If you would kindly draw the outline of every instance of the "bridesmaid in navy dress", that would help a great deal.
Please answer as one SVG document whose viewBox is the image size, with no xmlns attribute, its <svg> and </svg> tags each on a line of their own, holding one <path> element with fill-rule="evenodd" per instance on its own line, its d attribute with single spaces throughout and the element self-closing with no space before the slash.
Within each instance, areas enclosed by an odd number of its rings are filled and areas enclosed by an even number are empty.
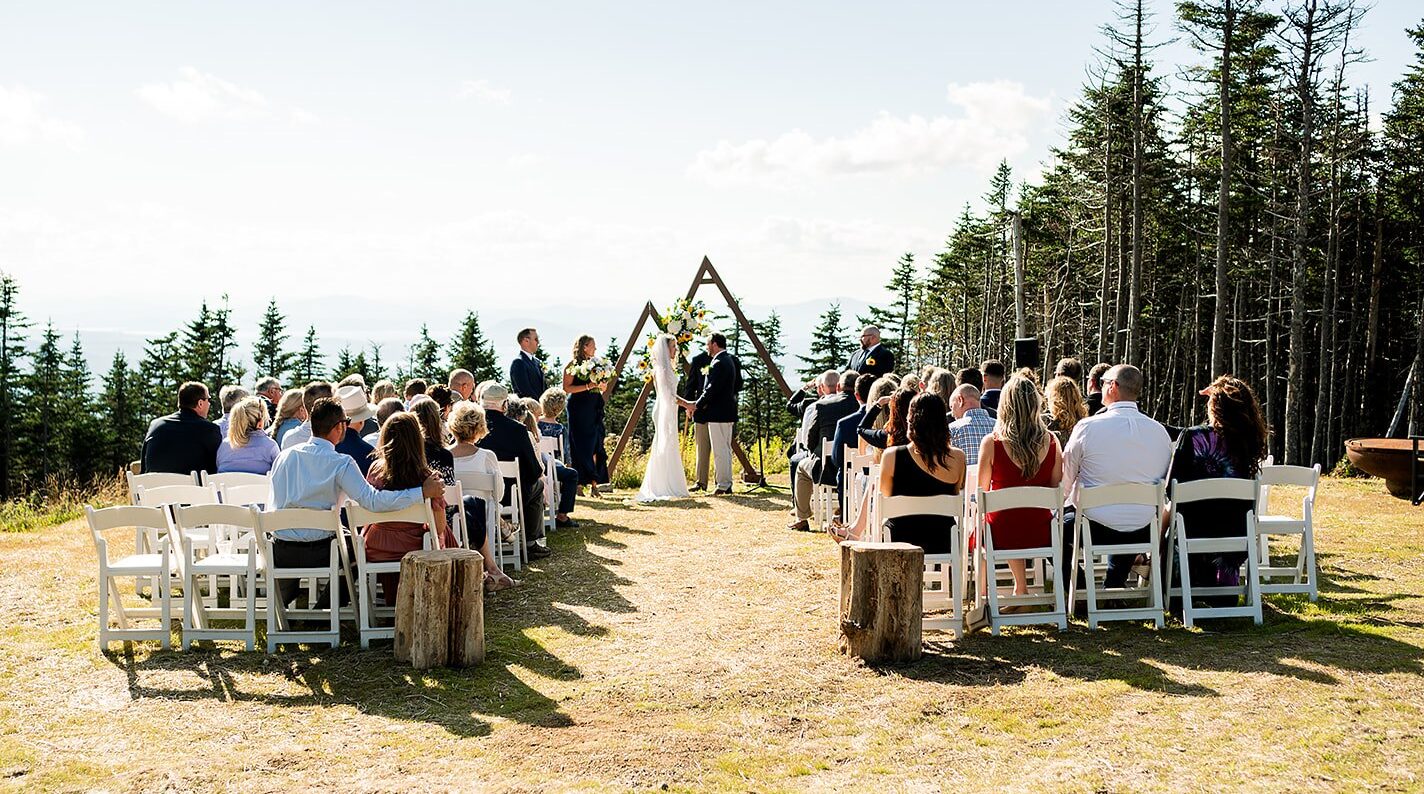
<svg viewBox="0 0 1424 794">
<path fill-rule="evenodd" d="M 597 355 L 596 342 L 592 336 L 584 335 L 579 337 L 574 347 L 572 361 L 565 369 L 563 387 L 569 395 L 567 410 L 569 417 L 568 438 L 571 461 L 579 476 L 579 484 L 590 486 L 592 495 L 599 496 L 598 484 L 608 482 L 607 456 L 604 446 L 605 431 L 604 416 L 605 409 L 604 394 L 607 384 L 593 384 L 585 377 L 575 374 L 574 368 Z"/>
</svg>

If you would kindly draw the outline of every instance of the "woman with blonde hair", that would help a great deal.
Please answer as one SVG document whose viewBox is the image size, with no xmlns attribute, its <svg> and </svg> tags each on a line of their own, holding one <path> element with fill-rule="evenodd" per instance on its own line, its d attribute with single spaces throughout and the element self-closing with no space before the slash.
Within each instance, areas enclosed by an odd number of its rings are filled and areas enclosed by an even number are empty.
<svg viewBox="0 0 1424 794">
<path fill-rule="evenodd" d="M 1088 415 L 1086 402 L 1076 381 L 1066 376 L 1057 376 L 1050 380 L 1045 390 L 1045 396 L 1047 405 L 1046 422 L 1049 429 L 1057 438 L 1061 447 L 1065 447 L 1075 425 Z"/>
<path fill-rule="evenodd" d="M 286 433 L 302 425 L 307 419 L 307 413 L 303 400 L 303 391 L 299 389 L 291 389 L 284 392 L 279 400 L 276 414 L 271 424 L 269 434 L 279 447 Z"/>
<path fill-rule="evenodd" d="M 217 473 L 240 472 L 268 475 L 280 449 L 274 440 L 262 432 L 267 420 L 267 411 L 260 397 L 246 397 L 235 404 L 230 413 L 228 431 L 217 451 Z"/>
<path fill-rule="evenodd" d="M 482 407 L 475 402 L 461 401 L 455 404 L 450 413 L 449 429 L 456 441 L 447 451 L 453 462 L 453 470 L 456 477 L 466 473 L 499 474 L 499 462 L 494 452 L 479 448 L 478 443 L 488 432 L 487 417 Z M 486 589 L 492 591 L 506 588 L 519 584 L 500 569 L 491 548 L 493 532 L 497 531 L 498 506 L 488 500 L 466 494 L 464 506 L 469 546 L 479 551 L 484 559 Z"/>
<path fill-rule="evenodd" d="M 386 399 L 399 397 L 395 385 L 389 380 L 383 379 L 376 382 L 372 388 L 371 393 L 371 402 L 379 405 L 382 401 Z"/>
<path fill-rule="evenodd" d="M 1029 486 L 1057 487 L 1062 477 L 1062 455 L 1057 438 L 1048 430 L 1042 415 L 1042 398 L 1033 380 L 1016 374 L 1001 390 L 995 429 L 982 440 L 978 458 L 979 488 L 983 491 Z M 1051 541 L 1051 511 L 1039 508 L 1017 508 L 986 514 L 995 549 L 1022 549 L 1049 546 Z M 1010 560 L 1008 564 L 1013 577 L 1015 594 L 1024 594 L 1028 591 L 1024 560 Z"/>
</svg>

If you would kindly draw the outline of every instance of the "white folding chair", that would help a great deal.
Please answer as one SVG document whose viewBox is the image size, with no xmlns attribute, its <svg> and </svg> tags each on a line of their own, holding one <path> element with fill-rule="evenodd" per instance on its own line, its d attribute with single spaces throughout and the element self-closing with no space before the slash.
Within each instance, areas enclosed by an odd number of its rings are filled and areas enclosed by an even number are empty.
<svg viewBox="0 0 1424 794">
<path fill-rule="evenodd" d="M 1067 610 L 1064 590 L 1060 585 L 1047 592 L 1047 584 L 1042 577 L 1029 583 L 1029 594 L 1017 595 L 1001 593 L 996 579 L 998 564 L 1017 559 L 1030 563 L 1047 560 L 1052 571 L 1062 569 L 1062 516 L 1063 500 L 1061 488 L 1026 486 L 979 492 L 977 496 L 978 506 L 977 530 L 979 539 L 977 575 L 980 582 L 980 592 L 986 593 L 988 608 L 987 616 L 992 634 L 997 635 L 1001 626 L 1043 623 L 1056 624 L 1061 631 L 1067 627 Z M 987 516 L 992 513 L 1017 508 L 1036 508 L 1050 510 L 1049 546 L 1007 550 L 996 550 Z M 1049 605 L 1052 609 L 1046 612 L 1024 612 L 1004 614 L 1001 606 L 1032 606 Z"/>
<path fill-rule="evenodd" d="M 176 524 L 181 545 L 183 564 L 183 625 L 182 648 L 186 651 L 194 640 L 238 639 L 244 641 L 247 651 L 255 647 L 258 574 L 266 566 L 251 549 L 251 535 L 256 530 L 257 512 L 249 507 L 230 505 L 198 505 L 176 508 Z M 199 596 L 198 576 L 208 577 L 214 583 L 211 592 L 216 596 L 222 577 L 229 578 L 232 597 L 227 608 L 220 608 Z M 194 538 L 200 535 L 205 538 L 219 538 L 216 552 L 199 558 L 195 553 Z M 209 624 L 212 619 L 243 620 L 242 628 L 216 628 Z"/>
<path fill-rule="evenodd" d="M 825 531 L 832 517 L 832 508 L 836 500 L 836 490 L 834 485 L 825 485 L 816 481 L 813 485 L 812 498 L 812 509 L 814 520 L 818 522 L 821 531 Z M 834 464 L 833 453 L 833 442 L 827 439 L 822 441 L 820 454 L 822 463 L 820 469 L 821 475 L 820 480 L 830 476 Z"/>
<path fill-rule="evenodd" d="M 486 506 L 486 515 L 498 518 L 504 511 L 501 502 L 503 496 L 504 482 L 502 476 L 491 473 L 465 471 L 456 473 L 456 477 L 460 484 L 464 495 L 474 496 L 483 500 Z M 515 543 L 506 543 L 503 539 L 498 527 L 498 521 L 487 520 L 486 532 L 490 533 L 490 545 L 495 564 L 501 567 L 508 565 L 519 571 L 522 565 L 521 551 L 515 547 L 520 538 L 516 538 Z M 467 548 L 471 538 L 467 535 Z M 520 534 L 522 538 L 522 524 Z"/>
<path fill-rule="evenodd" d="M 99 568 L 99 647 L 102 652 L 114 641 L 158 640 L 163 649 L 171 648 L 171 619 L 172 579 L 175 569 L 167 528 L 168 516 L 159 508 L 128 506 L 106 508 L 99 510 L 86 506 L 86 516 L 97 553 Z M 116 528 L 133 528 L 137 537 L 145 537 L 151 531 L 156 539 L 153 552 L 138 551 L 114 560 L 109 559 L 107 539 L 101 533 Z M 151 584 L 158 607 L 125 607 L 117 580 L 123 577 L 134 577 L 136 592 L 140 581 L 163 582 L 161 586 Z M 134 627 L 133 620 L 158 619 L 158 627 Z M 117 620 L 118 628 L 109 627 L 111 606 Z"/>
<path fill-rule="evenodd" d="M 265 507 L 271 497 L 271 488 L 269 484 L 237 484 L 219 486 L 218 491 L 221 504 L 231 505 Z"/>
<path fill-rule="evenodd" d="M 467 518 L 465 514 L 463 500 L 464 493 L 462 484 L 457 480 L 454 485 L 446 485 L 443 496 L 447 505 L 454 508 L 453 512 L 447 510 L 451 532 L 456 539 L 458 547 L 468 548 L 468 534 Z"/>
<path fill-rule="evenodd" d="M 1256 506 L 1256 529 L 1258 536 L 1262 594 L 1305 593 L 1312 602 L 1318 599 L 1318 587 L 1314 544 L 1313 507 L 1321 471 L 1320 465 L 1310 467 L 1265 465 L 1258 475 L 1259 496 Z M 1304 488 L 1301 517 L 1268 513 L 1271 486 L 1292 486 Z M 1271 560 L 1270 537 L 1281 535 L 1295 535 L 1301 537 L 1294 566 L 1273 566 Z"/>
<path fill-rule="evenodd" d="M 161 508 L 169 519 L 169 531 L 176 527 L 173 510 L 180 505 L 194 505 L 215 504 L 219 502 L 216 487 L 195 485 L 190 482 L 186 484 L 159 486 L 147 486 L 137 483 L 134 490 L 134 499 L 137 506 Z M 156 548 L 156 533 L 150 530 L 136 530 L 136 548 L 139 553 L 152 553 Z M 213 552 L 213 538 L 198 531 L 193 537 L 196 547 L 205 554 Z M 181 578 L 183 559 L 175 536 L 170 545 Z"/>
<path fill-rule="evenodd" d="M 883 529 L 880 519 L 881 504 L 884 498 L 880 492 L 881 464 L 877 462 L 872 462 L 869 468 L 869 472 L 867 481 L 868 497 L 865 509 L 869 511 L 866 526 L 870 535 L 868 539 L 874 542 L 884 542 Z"/>
<path fill-rule="evenodd" d="M 858 469 L 856 462 L 859 454 L 857 448 L 849 445 L 843 446 L 842 465 L 839 474 L 842 485 L 840 489 L 840 499 L 842 522 L 848 525 L 853 524 L 854 505 L 858 502 L 854 498 L 852 485 L 854 474 Z"/>
<path fill-rule="evenodd" d="M 510 496 L 508 505 L 504 505 L 500 499 L 496 500 L 502 518 L 510 522 L 516 527 L 515 536 L 511 542 L 516 547 L 507 552 L 503 547 L 509 544 L 504 541 L 501 534 L 497 531 L 495 540 L 501 544 L 501 548 L 496 551 L 496 556 L 502 561 L 508 557 L 513 557 L 515 571 L 522 570 L 522 565 L 527 563 L 527 557 L 522 482 L 518 461 L 499 461 L 501 476 L 506 480 L 514 480 L 513 484 L 509 491 Z M 501 482 L 501 490 L 505 487 Z"/>
<path fill-rule="evenodd" d="M 1099 622 L 1118 620 L 1152 620 L 1159 629 L 1164 625 L 1163 587 L 1158 572 L 1162 516 L 1165 506 L 1165 486 L 1161 483 L 1119 483 L 1081 489 L 1076 506 L 1077 510 L 1072 547 L 1072 568 L 1081 559 L 1085 578 L 1085 593 L 1077 593 L 1077 577 L 1071 573 L 1067 585 L 1070 595 L 1070 603 L 1076 604 L 1079 597 L 1086 597 L 1089 627 L 1096 629 Z M 1132 505 L 1152 508 L 1148 541 L 1094 545 L 1087 510 L 1115 505 Z M 1134 587 L 1107 588 L 1098 586 L 1098 573 L 1106 568 L 1097 564 L 1098 557 L 1144 554 L 1150 561 L 1145 584 Z M 1100 605 L 1099 598 L 1122 600 L 1146 599 L 1146 606 L 1108 609 Z"/>
<path fill-rule="evenodd" d="M 557 448 L 556 439 L 541 436 L 536 452 L 541 462 L 545 487 L 545 501 L 544 522 L 546 534 L 553 531 L 556 527 L 557 519 L 557 508 L 560 493 L 559 486 L 555 465 L 555 455 Z"/>
<path fill-rule="evenodd" d="M 344 544 L 338 510 L 288 508 L 258 513 L 254 538 L 265 566 L 263 578 L 267 594 L 266 625 L 268 653 L 274 653 L 280 644 L 323 643 L 335 648 L 340 645 L 340 583 L 343 577 L 342 548 Z M 328 564 L 309 567 L 279 568 L 275 563 L 272 551 L 272 533 L 285 529 L 316 529 L 332 532 Z M 317 609 L 310 605 L 304 609 L 288 609 L 281 596 L 280 580 L 301 580 L 309 578 L 325 579 L 328 583 L 329 605 L 328 609 Z M 330 629 L 323 631 L 293 631 L 289 625 L 290 618 L 317 620 L 328 617 Z"/>
<path fill-rule="evenodd" d="M 1246 501 L 1253 509 L 1256 502 L 1256 481 L 1236 478 L 1214 478 L 1181 483 L 1172 481 L 1173 509 L 1172 527 L 1168 537 L 1168 574 L 1165 581 L 1172 582 L 1172 565 L 1180 571 L 1180 587 L 1171 587 L 1167 594 L 1181 597 L 1184 625 L 1190 629 L 1198 618 L 1251 617 L 1258 626 L 1263 620 L 1254 509 L 1248 510 L 1245 520 L 1244 534 L 1227 537 L 1191 537 L 1180 511 L 1180 505 L 1209 500 L 1231 500 Z M 1189 555 L 1201 553 L 1244 553 L 1246 557 L 1246 576 L 1238 586 L 1192 584 L 1190 575 Z M 1245 596 L 1246 604 L 1230 607 L 1196 607 L 1193 603 L 1195 597 L 1216 595 Z"/>
<path fill-rule="evenodd" d="M 412 522 L 424 524 L 423 548 L 428 550 L 435 547 L 433 531 L 434 523 L 431 502 L 427 499 L 421 503 L 396 511 L 380 513 L 371 511 L 354 504 L 348 504 L 346 508 L 347 520 L 351 530 L 356 559 L 356 593 L 352 596 L 356 599 L 361 648 L 368 648 L 372 639 L 393 639 L 395 634 L 394 620 L 396 608 L 377 603 L 378 574 L 400 573 L 400 560 L 380 562 L 369 561 L 366 554 L 364 530 L 373 523 L 394 522 Z M 376 626 L 376 619 L 391 620 L 390 626 Z"/>
<path fill-rule="evenodd" d="M 963 597 L 967 573 L 964 525 L 964 498 L 962 494 L 934 496 L 884 496 L 880 509 L 883 536 L 887 534 L 882 525 L 890 519 L 911 516 L 931 516 L 943 519 L 951 551 L 947 554 L 926 554 L 924 558 L 922 630 L 947 630 L 957 639 L 965 634 L 965 607 Z M 931 617 L 931 613 L 949 613 Z"/>
<path fill-rule="evenodd" d="M 136 493 L 139 488 L 153 488 L 177 485 L 193 485 L 198 484 L 197 473 L 184 474 L 170 473 L 159 473 L 137 474 L 130 470 L 125 472 L 129 498 L 131 504 L 137 505 Z"/>
<path fill-rule="evenodd" d="M 262 486 L 270 488 L 271 484 L 271 479 L 269 475 L 243 472 L 231 472 L 212 474 L 205 472 L 199 472 L 201 485 L 213 485 L 221 489 L 234 486 Z"/>
</svg>

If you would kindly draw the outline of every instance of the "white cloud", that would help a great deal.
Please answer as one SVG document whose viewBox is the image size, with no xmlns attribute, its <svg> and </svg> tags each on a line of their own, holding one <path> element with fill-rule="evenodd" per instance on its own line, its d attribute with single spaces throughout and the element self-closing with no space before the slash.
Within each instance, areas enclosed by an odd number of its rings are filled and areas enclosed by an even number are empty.
<svg viewBox="0 0 1424 794">
<path fill-rule="evenodd" d="M 522 170 L 532 168 L 543 164 L 547 158 L 533 153 L 518 153 L 508 157 L 506 163 L 511 169 Z"/>
<path fill-rule="evenodd" d="M 474 100 L 486 104 L 497 104 L 506 105 L 510 103 L 512 98 L 512 90 L 506 87 L 498 87 L 493 85 L 485 79 L 467 80 L 462 83 L 459 94 L 461 98 Z"/>
<path fill-rule="evenodd" d="M 181 76 L 175 82 L 144 85 L 135 92 L 140 98 L 159 112 L 186 124 L 192 124 L 215 120 L 245 120 L 265 117 L 270 111 L 268 100 L 258 91 L 242 87 L 190 66 L 184 66 L 179 71 Z"/>
<path fill-rule="evenodd" d="M 863 174 L 918 174 L 950 167 L 990 168 L 1002 159 L 1019 154 L 1028 147 L 1027 135 L 1051 113 L 1052 100 L 1027 95 L 1022 84 L 1006 81 L 948 85 L 947 99 L 962 112 L 954 117 L 942 115 L 929 118 L 916 113 L 904 118 L 883 112 L 864 127 L 844 137 L 818 138 L 797 128 L 770 140 L 756 139 L 737 144 L 725 140 L 697 154 L 687 174 L 715 186 L 754 184 L 770 187 L 791 187 L 806 179 Z"/>
<path fill-rule="evenodd" d="M 83 145 L 84 133 L 78 125 L 47 114 L 43 109 L 46 99 L 44 95 L 19 85 L 8 88 L 0 84 L 0 146 L 18 146 L 40 142 L 55 142 L 76 149 Z"/>
<path fill-rule="evenodd" d="M 299 126 L 307 126 L 316 124 L 320 122 L 320 117 L 316 114 L 301 108 L 292 108 L 290 112 L 290 119 L 293 124 Z"/>
</svg>

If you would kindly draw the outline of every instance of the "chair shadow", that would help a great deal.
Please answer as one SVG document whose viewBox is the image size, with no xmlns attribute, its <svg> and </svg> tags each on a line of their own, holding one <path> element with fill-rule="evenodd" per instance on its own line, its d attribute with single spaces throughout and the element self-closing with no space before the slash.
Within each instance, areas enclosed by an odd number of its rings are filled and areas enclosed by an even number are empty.
<svg viewBox="0 0 1424 794">
<path fill-rule="evenodd" d="M 486 660 L 475 668 L 416 671 L 394 657 L 391 641 L 376 641 L 371 649 L 360 649 L 358 632 L 344 623 L 341 648 L 302 647 L 270 655 L 262 653 L 266 634 L 259 617 L 258 651 L 233 651 L 231 643 L 201 643 L 186 652 L 158 652 L 136 656 L 131 644 L 104 656 L 126 674 L 130 699 L 223 700 L 287 707 L 346 705 L 379 717 L 438 725 L 457 736 L 486 736 L 492 731 L 491 717 L 545 727 L 566 727 L 576 724 L 556 701 L 515 674 L 516 666 L 555 682 L 581 680 L 582 672 L 536 639 L 542 629 L 554 628 L 575 636 L 605 636 L 608 628 L 591 622 L 572 608 L 587 607 L 613 613 L 632 613 L 638 610 L 616 588 L 633 583 L 610 569 L 619 562 L 597 553 L 600 548 L 624 546 L 610 534 L 653 534 L 621 526 L 589 522 L 549 537 L 555 555 L 523 569 L 523 586 L 485 597 Z M 277 672 L 301 691 L 276 694 L 256 679 Z M 172 683 L 174 673 L 193 673 L 202 683 L 195 687 Z"/>
</svg>

